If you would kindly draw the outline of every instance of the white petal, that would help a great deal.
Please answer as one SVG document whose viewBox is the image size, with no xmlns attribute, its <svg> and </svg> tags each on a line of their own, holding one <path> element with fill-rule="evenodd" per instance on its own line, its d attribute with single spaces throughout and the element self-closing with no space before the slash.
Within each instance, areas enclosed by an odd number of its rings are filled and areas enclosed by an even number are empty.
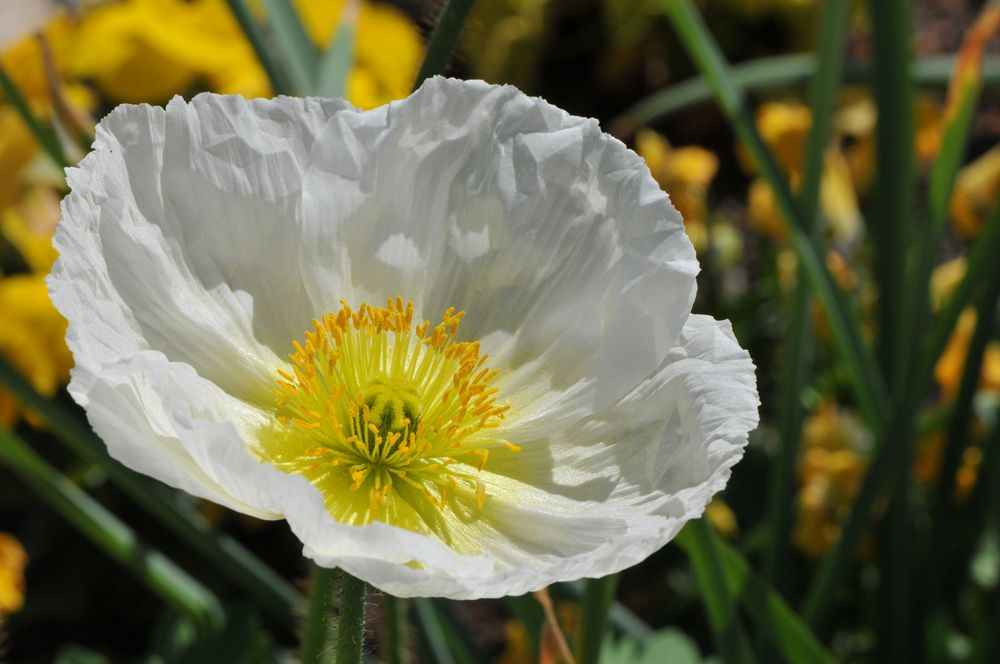
<svg viewBox="0 0 1000 664">
<path fill-rule="evenodd" d="M 521 393 L 526 405 L 539 394 L 567 390 L 575 396 L 574 407 L 599 408 L 613 402 L 660 364 L 680 331 L 693 301 L 697 263 L 676 211 L 652 179 L 643 161 L 617 140 L 601 132 L 596 121 L 571 116 L 537 98 L 529 98 L 513 88 L 434 77 L 408 99 L 365 113 L 342 112 L 329 124 L 314 146 L 303 189 L 303 280 L 317 310 L 336 310 L 338 300 L 381 302 L 398 295 L 415 301 L 418 313 L 432 320 L 452 305 L 466 312 L 462 336 L 481 340 L 496 363 L 512 368 L 504 394 Z M 531 362 L 529 370 L 516 374 L 513 369 Z"/>
<path fill-rule="evenodd" d="M 300 336 L 313 315 L 299 278 L 297 223 L 301 174 L 313 139 L 330 117 L 347 105 L 344 101 L 280 99 L 272 101 L 201 95 L 188 104 L 176 98 L 166 110 L 145 106 L 120 106 L 99 125 L 94 150 L 68 177 L 72 192 L 66 199 L 55 243 L 61 254 L 49 283 L 55 304 L 70 321 L 68 341 L 77 359 L 99 374 L 99 366 L 140 350 L 158 350 L 174 361 L 185 362 L 232 394 L 251 401 L 263 401 L 292 338 Z"/>
<path fill-rule="evenodd" d="M 260 422 L 261 414 L 196 375 L 188 365 L 169 362 L 160 352 L 144 351 L 102 368 L 100 374 L 94 374 L 81 365 L 75 368 L 70 391 L 75 400 L 85 407 L 91 425 L 106 444 L 111 455 L 127 466 L 194 495 L 222 504 L 241 512 L 268 519 L 282 518 L 269 492 L 272 487 L 253 476 L 268 473 L 271 480 L 281 480 L 281 472 L 250 459 L 239 431 L 251 429 Z"/>
</svg>

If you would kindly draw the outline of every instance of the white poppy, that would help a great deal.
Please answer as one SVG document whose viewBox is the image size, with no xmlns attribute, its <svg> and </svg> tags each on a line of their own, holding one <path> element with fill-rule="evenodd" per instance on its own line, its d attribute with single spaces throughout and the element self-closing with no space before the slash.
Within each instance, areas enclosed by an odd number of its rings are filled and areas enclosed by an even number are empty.
<svg viewBox="0 0 1000 664">
<path fill-rule="evenodd" d="M 467 598 L 524 593 L 557 581 L 605 575 L 635 564 L 666 543 L 723 488 L 758 419 L 754 368 L 726 323 L 690 313 L 698 266 L 680 218 L 639 157 L 597 126 L 507 86 L 434 78 L 405 100 L 363 113 L 341 100 L 281 98 L 255 101 L 205 94 L 161 108 L 121 105 L 99 125 L 94 149 L 69 176 L 70 188 L 55 241 L 61 256 L 49 280 L 53 301 L 69 322 L 68 342 L 77 362 L 69 389 L 114 457 L 130 467 L 195 495 L 265 519 L 286 519 L 310 558 L 324 566 L 338 566 L 392 595 Z"/>
</svg>

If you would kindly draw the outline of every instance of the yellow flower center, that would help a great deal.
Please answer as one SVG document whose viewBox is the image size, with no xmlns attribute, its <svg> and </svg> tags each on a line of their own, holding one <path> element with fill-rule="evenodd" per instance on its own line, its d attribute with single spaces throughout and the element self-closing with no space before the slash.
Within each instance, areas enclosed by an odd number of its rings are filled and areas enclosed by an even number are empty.
<svg viewBox="0 0 1000 664">
<path fill-rule="evenodd" d="M 499 389 L 493 385 L 500 371 L 486 367 L 487 355 L 481 355 L 479 343 L 454 341 L 464 312 L 447 309 L 439 324 L 413 325 L 413 305 L 398 297 L 381 308 L 363 304 L 356 311 L 342 301 L 340 310 L 313 321 L 313 331 L 306 331 L 304 344 L 294 340 L 291 372 L 280 370 L 276 388 L 276 418 L 258 435 L 257 456 L 285 472 L 302 474 L 322 492 L 327 510 L 340 522 L 357 525 L 379 520 L 418 531 L 442 534 L 443 514 L 450 506 L 483 507 L 487 489 L 478 475 L 487 462 L 491 448 L 520 449 L 497 436 L 495 431 L 510 407 L 496 403 Z"/>
</svg>

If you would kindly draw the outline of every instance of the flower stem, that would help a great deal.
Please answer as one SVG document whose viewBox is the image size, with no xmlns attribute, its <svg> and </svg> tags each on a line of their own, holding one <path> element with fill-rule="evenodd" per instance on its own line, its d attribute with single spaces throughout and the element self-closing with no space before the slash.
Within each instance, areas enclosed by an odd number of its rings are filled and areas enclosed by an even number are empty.
<svg viewBox="0 0 1000 664">
<path fill-rule="evenodd" d="M 311 596 L 308 609 L 302 642 L 300 659 L 303 664 L 318 664 L 323 661 L 323 655 L 331 648 L 329 643 L 332 631 L 332 626 L 329 619 L 329 612 L 332 606 L 335 586 L 337 578 L 337 570 L 314 566 Z"/>
<path fill-rule="evenodd" d="M 337 627 L 336 648 L 335 660 L 337 664 L 361 664 L 364 641 L 364 628 L 366 587 L 364 582 L 351 576 L 341 570 L 338 575 L 340 579 L 340 614 Z"/>
</svg>

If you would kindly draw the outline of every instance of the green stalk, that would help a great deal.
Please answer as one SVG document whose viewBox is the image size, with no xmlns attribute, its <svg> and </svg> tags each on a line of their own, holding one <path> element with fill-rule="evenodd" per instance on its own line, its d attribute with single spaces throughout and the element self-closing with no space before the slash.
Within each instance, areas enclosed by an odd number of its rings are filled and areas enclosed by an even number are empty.
<svg viewBox="0 0 1000 664">
<path fill-rule="evenodd" d="M 382 599 L 385 611 L 387 651 L 385 660 L 389 664 L 404 664 L 407 660 L 408 625 L 407 618 L 407 599 L 385 594 Z"/>
<path fill-rule="evenodd" d="M 610 125 L 618 136 L 631 134 L 635 127 L 655 123 L 667 116 L 710 101 L 715 94 L 703 75 L 665 87 L 635 104 L 615 119 Z M 807 53 L 765 57 L 730 66 L 733 82 L 744 90 L 759 91 L 778 90 L 802 84 L 816 76 L 818 64 L 816 56 Z M 911 72 L 915 84 L 925 87 L 946 87 L 956 66 L 956 57 L 951 54 L 927 57 L 914 61 Z M 982 80 L 984 85 L 994 89 L 1000 85 L 1000 56 L 989 56 L 984 59 Z M 847 63 L 844 67 L 844 79 L 853 82 L 868 81 L 871 75 L 871 67 L 863 63 Z"/>
<path fill-rule="evenodd" d="M 109 480 L 151 516 L 197 553 L 223 577 L 247 593 L 262 610 L 286 626 L 292 623 L 294 611 L 302 604 L 302 597 L 296 590 L 234 539 L 217 531 L 192 507 L 178 500 L 176 496 L 126 468 L 109 456 L 104 445 L 80 417 L 60 404 L 39 394 L 4 357 L 0 354 L 0 384 L 26 407 L 41 417 L 52 434 L 77 456 L 101 468 Z"/>
<path fill-rule="evenodd" d="M 360 0 L 348 0 L 345 4 L 340 17 L 339 24 L 321 60 L 315 90 L 320 96 L 337 97 L 346 97 L 347 82 L 354 55 L 354 44 L 356 24 L 360 7 Z"/>
<path fill-rule="evenodd" d="M 738 664 L 756 661 L 736 611 L 736 602 L 723 570 L 720 553 L 707 522 L 703 518 L 688 522 L 675 540 L 687 553 L 702 597 L 716 643 L 724 661 L 730 664 Z"/>
<path fill-rule="evenodd" d="M 836 347 L 847 369 L 859 407 L 873 431 L 881 431 L 886 423 L 891 405 L 884 383 L 869 355 L 868 349 L 862 342 L 857 321 L 834 282 L 812 238 L 805 232 L 801 207 L 793 196 L 787 179 L 781 172 L 773 156 L 756 129 L 753 119 L 744 103 L 742 91 L 734 83 L 717 44 L 688 0 L 664 0 L 664 9 L 686 49 L 712 87 L 719 105 L 729 120 L 737 136 L 750 153 L 760 174 L 772 188 L 786 230 L 795 253 L 809 280 L 810 284 L 822 303 L 832 330 Z"/>
<path fill-rule="evenodd" d="M 337 631 L 335 651 L 335 664 L 362 664 L 365 635 L 365 609 L 366 589 L 365 582 L 356 578 L 341 570 L 338 572 L 340 591 L 340 611 L 337 623 Z"/>
<path fill-rule="evenodd" d="M 580 664 L 598 664 L 601 650 L 608 625 L 609 611 L 614 601 L 619 579 L 617 573 L 602 578 L 586 580 L 582 601 L 582 613 L 577 642 L 577 659 Z"/>
<path fill-rule="evenodd" d="M 809 307 L 810 295 L 805 272 L 799 268 L 789 320 L 787 361 L 785 365 L 779 398 L 779 427 L 781 446 L 771 477 L 768 512 L 772 529 L 764 563 L 766 576 L 779 591 L 786 591 L 789 586 L 788 563 L 788 543 L 791 533 L 795 463 L 798 456 L 804 411 L 801 396 L 809 376 L 813 352 Z M 824 159 L 829 138 L 836 93 L 841 77 L 841 54 L 850 8 L 849 3 L 829 2 L 823 5 L 817 29 L 820 40 L 818 51 L 818 68 L 812 85 L 810 104 L 812 123 L 807 140 L 804 177 L 799 199 L 802 210 L 803 230 L 815 239 Z"/>
<path fill-rule="evenodd" d="M 419 69 L 413 88 L 415 91 L 427 79 L 444 71 L 450 59 L 464 24 L 473 6 L 475 0 L 448 0 L 429 39 L 425 57 Z"/>
<path fill-rule="evenodd" d="M 312 587 L 301 646 L 300 661 L 304 664 L 319 664 L 328 660 L 327 656 L 332 649 L 333 627 L 330 620 L 330 615 L 333 605 L 338 570 L 325 568 L 313 564 Z"/>
<path fill-rule="evenodd" d="M 129 570 L 152 590 L 203 629 L 212 630 L 220 628 L 224 622 L 224 614 L 217 598 L 206 588 L 159 551 L 144 544 L 130 528 L 72 483 L 35 453 L 28 445 L 11 431 L 0 428 L 0 459 L 27 485 L 41 498 L 96 545 Z"/>
<path fill-rule="evenodd" d="M 914 209 L 916 180 L 914 86 L 911 78 L 899 74 L 910 70 L 912 34 L 909 0 L 872 0 L 869 4 L 872 26 L 874 92 L 878 115 L 876 134 L 877 185 L 875 189 L 877 214 L 875 275 L 879 293 L 877 309 L 878 330 L 877 353 L 882 371 L 897 402 L 907 388 L 906 371 L 914 337 L 920 333 L 910 326 L 905 303 L 908 298 L 906 271 Z M 887 651 L 892 661 L 903 662 L 909 658 L 907 650 L 912 640 L 907 636 L 912 606 L 910 599 L 910 553 L 913 547 L 910 486 L 914 410 L 900 413 L 902 427 L 896 428 L 891 465 L 894 477 L 889 519 L 888 555 L 882 557 L 883 588 L 887 610 L 882 614 L 886 621 Z"/>
<path fill-rule="evenodd" d="M 2 65 L 0 65 L 0 87 L 7 102 L 13 107 L 41 147 L 61 169 L 70 166 L 56 133 L 44 124 L 32 111 L 28 102 L 16 85 L 9 77 Z"/>
<path fill-rule="evenodd" d="M 250 44 L 268 79 L 275 95 L 288 95 L 295 94 L 297 90 L 286 73 L 283 64 L 287 58 L 275 57 L 275 49 L 265 38 L 264 32 L 250 10 L 246 0 L 226 0 L 230 10 Z"/>
<path fill-rule="evenodd" d="M 914 88 L 912 78 L 899 74 L 910 70 L 912 42 L 909 0 L 872 0 L 869 4 L 872 26 L 873 64 L 873 86 L 878 115 L 876 130 L 877 183 L 875 189 L 877 214 L 876 235 L 877 259 L 875 263 L 876 277 L 879 289 L 878 314 L 879 335 L 877 345 L 880 363 L 891 387 L 901 384 L 900 373 L 914 330 L 907 329 L 902 310 L 904 295 L 906 260 L 914 209 L 916 177 L 914 137 L 915 131 Z"/>
</svg>

